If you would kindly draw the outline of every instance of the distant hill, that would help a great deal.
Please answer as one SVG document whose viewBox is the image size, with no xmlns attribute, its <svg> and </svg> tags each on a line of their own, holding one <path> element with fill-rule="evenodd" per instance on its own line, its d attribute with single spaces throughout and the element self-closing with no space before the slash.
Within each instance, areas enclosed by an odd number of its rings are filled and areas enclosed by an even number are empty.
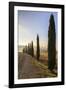
<svg viewBox="0 0 66 90">
<path fill-rule="evenodd" d="M 22 52 L 23 51 L 23 47 L 24 48 L 26 47 L 24 45 L 20 45 L 19 47 L 18 45 L 18 52 Z M 40 48 L 40 52 L 47 52 L 47 49 L 45 48 Z M 36 47 L 34 47 L 34 53 L 36 53 Z"/>
</svg>

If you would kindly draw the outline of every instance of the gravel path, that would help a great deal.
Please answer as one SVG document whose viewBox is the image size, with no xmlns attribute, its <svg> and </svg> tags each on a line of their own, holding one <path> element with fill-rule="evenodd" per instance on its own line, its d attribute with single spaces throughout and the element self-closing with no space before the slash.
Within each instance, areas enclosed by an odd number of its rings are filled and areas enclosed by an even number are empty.
<svg viewBox="0 0 66 90">
<path fill-rule="evenodd" d="M 25 53 L 21 54 L 23 53 L 19 53 L 18 57 L 19 55 L 18 60 L 18 79 L 23 79 L 36 78 L 40 78 L 51 77 L 55 77 L 57 76 L 50 71 L 48 69 L 46 65 L 42 64 L 36 60 L 36 59 L 29 55 Z"/>
<path fill-rule="evenodd" d="M 39 78 L 41 76 L 37 73 L 42 72 L 42 69 L 41 68 L 36 66 L 33 64 L 33 60 L 35 60 L 33 57 L 27 54 L 22 54 L 24 55 L 20 57 L 19 64 L 20 62 L 18 71 L 19 73 L 18 78 L 20 79 L 25 78 L 23 79 L 30 78 Z"/>
</svg>

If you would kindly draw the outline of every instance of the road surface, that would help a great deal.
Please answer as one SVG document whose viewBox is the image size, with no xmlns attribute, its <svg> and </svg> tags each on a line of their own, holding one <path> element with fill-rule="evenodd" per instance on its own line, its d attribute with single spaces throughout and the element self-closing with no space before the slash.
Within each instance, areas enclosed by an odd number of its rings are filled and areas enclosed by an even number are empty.
<svg viewBox="0 0 66 90">
<path fill-rule="evenodd" d="M 18 78 L 21 79 L 25 79 L 34 78 L 38 78 L 47 77 L 47 72 L 48 74 L 47 69 L 48 68 L 43 68 L 39 65 L 37 64 L 39 63 L 35 64 L 36 60 L 38 62 L 36 59 L 29 55 L 25 53 L 24 54 L 20 54 L 19 57 L 19 59 L 18 64 L 19 62 L 18 69 Z"/>
</svg>

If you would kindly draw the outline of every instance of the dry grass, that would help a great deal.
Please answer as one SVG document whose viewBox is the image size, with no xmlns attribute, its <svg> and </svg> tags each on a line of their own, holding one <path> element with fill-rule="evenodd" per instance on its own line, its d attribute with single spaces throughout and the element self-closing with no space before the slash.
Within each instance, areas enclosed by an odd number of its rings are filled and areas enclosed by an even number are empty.
<svg viewBox="0 0 66 90">
<path fill-rule="evenodd" d="M 49 70 L 48 71 L 48 66 L 44 64 L 43 64 L 40 62 L 36 60 L 34 60 L 33 63 L 34 65 L 42 69 L 42 72 L 38 72 L 36 73 L 42 75 L 40 76 L 49 77 L 56 77 L 57 75 L 53 73 Z"/>
</svg>

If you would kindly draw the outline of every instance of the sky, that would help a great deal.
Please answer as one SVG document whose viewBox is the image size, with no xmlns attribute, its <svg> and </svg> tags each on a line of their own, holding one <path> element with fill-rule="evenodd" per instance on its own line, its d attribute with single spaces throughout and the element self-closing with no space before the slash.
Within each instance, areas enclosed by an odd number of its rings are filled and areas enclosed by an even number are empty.
<svg viewBox="0 0 66 90">
<path fill-rule="evenodd" d="M 58 21 L 57 16 L 57 12 L 52 12 L 38 11 L 28 11 L 24 10 L 26 11 L 20 10 L 18 12 L 18 45 L 28 45 L 28 42 L 29 44 L 32 40 L 35 47 L 36 46 L 36 42 L 37 34 L 39 35 L 40 47 L 47 48 L 48 42 L 48 31 L 49 23 L 50 15 L 53 14 L 54 16 L 55 23 L 56 35 L 56 47 L 57 45 L 57 36 L 58 30 L 57 21 L 58 23 L 57 19 Z"/>
</svg>

